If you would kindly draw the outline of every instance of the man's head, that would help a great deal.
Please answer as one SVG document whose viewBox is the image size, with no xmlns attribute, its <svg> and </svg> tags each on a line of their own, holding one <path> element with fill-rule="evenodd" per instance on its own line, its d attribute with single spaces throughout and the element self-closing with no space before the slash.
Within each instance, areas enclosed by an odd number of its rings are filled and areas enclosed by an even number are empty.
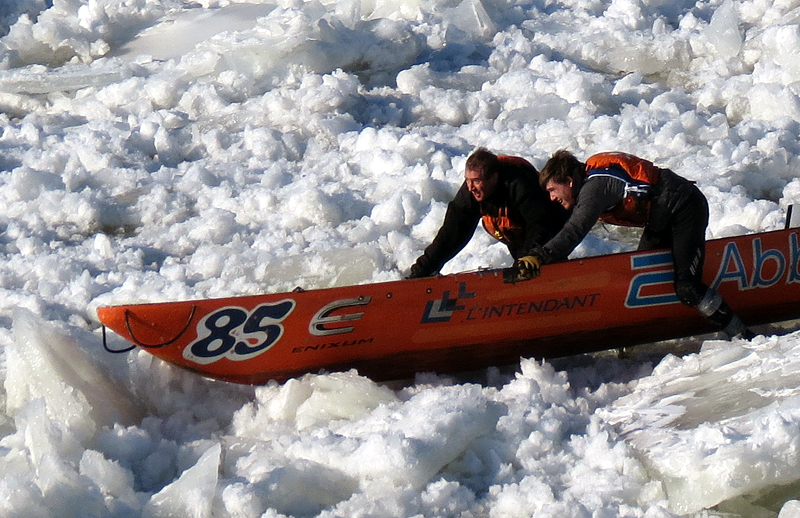
<svg viewBox="0 0 800 518">
<path fill-rule="evenodd" d="M 551 200 L 560 203 L 566 210 L 571 210 L 575 204 L 577 192 L 577 187 L 582 180 L 585 167 L 573 154 L 565 150 L 558 150 L 546 163 L 539 176 L 540 186 L 549 193 Z"/>
<path fill-rule="evenodd" d="M 493 194 L 496 188 L 499 178 L 499 161 L 497 156 L 484 148 L 478 148 L 467 159 L 465 170 L 465 180 L 468 189 L 476 201 L 481 202 L 485 200 Z"/>
</svg>

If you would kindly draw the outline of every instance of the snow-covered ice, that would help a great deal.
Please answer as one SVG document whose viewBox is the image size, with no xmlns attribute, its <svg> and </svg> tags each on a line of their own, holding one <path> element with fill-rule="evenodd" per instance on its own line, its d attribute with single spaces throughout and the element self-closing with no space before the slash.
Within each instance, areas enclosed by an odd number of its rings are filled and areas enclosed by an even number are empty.
<svg viewBox="0 0 800 518">
<path fill-rule="evenodd" d="M 214 382 L 164 364 L 142 350 L 112 355 L 104 350 L 95 309 L 106 304 L 252 294 L 399 279 L 436 233 L 447 203 L 461 183 L 465 159 L 477 145 L 527 158 L 540 167 L 556 149 L 568 148 L 580 156 L 611 150 L 631 151 L 696 181 L 711 203 L 709 238 L 782 228 L 789 205 L 800 203 L 800 8 L 798 0 L 434 0 L 355 1 L 7 0 L 0 7 L 0 411 L 0 517 L 504 517 L 797 517 L 800 511 L 800 325 L 764 326 L 753 341 L 719 341 L 712 335 L 638 347 L 622 360 L 611 353 L 542 362 L 530 359 L 458 377 L 419 373 L 415 379 L 379 384 L 351 372 L 320 374 L 254 387 Z M 511 264 L 505 248 L 478 231 L 468 246 L 445 267 L 444 273 Z M 573 256 L 628 251 L 637 241 L 636 230 L 598 226 Z"/>
</svg>

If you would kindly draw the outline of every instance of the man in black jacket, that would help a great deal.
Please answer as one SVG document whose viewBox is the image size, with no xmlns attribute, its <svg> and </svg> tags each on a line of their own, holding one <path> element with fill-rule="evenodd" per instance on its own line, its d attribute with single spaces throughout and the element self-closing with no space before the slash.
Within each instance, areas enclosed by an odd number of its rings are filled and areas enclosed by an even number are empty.
<svg viewBox="0 0 800 518">
<path fill-rule="evenodd" d="M 515 260 L 527 254 L 536 246 L 544 244 L 559 231 L 568 217 L 568 213 L 557 203 L 550 200 L 548 194 L 539 186 L 537 170 L 526 160 L 520 157 L 497 155 L 483 148 L 479 148 L 468 157 L 465 169 L 465 180 L 455 197 L 448 205 L 443 224 L 433 241 L 411 267 L 408 279 L 435 275 L 445 263 L 457 254 L 470 241 L 479 220 L 490 235 L 504 243 Z"/>
</svg>

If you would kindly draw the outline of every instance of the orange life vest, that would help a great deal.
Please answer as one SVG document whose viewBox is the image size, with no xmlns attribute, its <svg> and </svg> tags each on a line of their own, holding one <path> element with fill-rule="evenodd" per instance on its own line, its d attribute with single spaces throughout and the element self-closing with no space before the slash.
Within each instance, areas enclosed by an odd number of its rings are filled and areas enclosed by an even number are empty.
<svg viewBox="0 0 800 518">
<path fill-rule="evenodd" d="M 587 159 L 586 164 L 587 180 L 593 177 L 606 176 L 617 178 L 625 182 L 624 196 L 621 202 L 614 206 L 607 209 L 600 217 L 600 221 L 617 225 L 628 226 L 644 226 L 649 219 L 652 202 L 652 188 L 657 183 L 660 176 L 660 169 L 650 162 L 630 154 L 618 152 L 608 152 L 594 155 Z"/>
<path fill-rule="evenodd" d="M 484 229 L 491 235 L 500 241 L 506 244 L 520 245 L 524 237 L 524 229 L 512 221 L 508 216 L 508 207 L 503 207 L 499 209 L 498 215 L 494 216 L 487 214 L 482 214 L 482 221 Z"/>
<path fill-rule="evenodd" d="M 496 215 L 485 213 L 481 207 L 483 228 L 492 236 L 505 244 L 520 245 L 524 239 L 524 228 L 510 219 L 508 215 L 508 206 L 501 207 Z M 501 167 L 515 167 L 529 170 L 529 174 L 536 178 L 538 177 L 538 172 L 532 164 L 523 158 L 515 156 L 502 155 L 498 155 L 498 159 L 500 163 Z"/>
</svg>

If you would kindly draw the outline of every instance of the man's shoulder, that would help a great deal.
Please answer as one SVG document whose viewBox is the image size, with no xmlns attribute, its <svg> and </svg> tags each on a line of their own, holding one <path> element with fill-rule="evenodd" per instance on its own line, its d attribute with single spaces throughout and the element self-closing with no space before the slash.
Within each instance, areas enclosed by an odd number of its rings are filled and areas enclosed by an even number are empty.
<svg viewBox="0 0 800 518">
<path fill-rule="evenodd" d="M 508 182 L 513 182 L 532 183 L 538 186 L 539 172 L 532 164 L 523 158 L 519 157 L 507 157 L 509 160 L 501 160 L 500 175 Z"/>
<path fill-rule="evenodd" d="M 503 166 L 510 168 L 514 168 L 523 169 L 534 173 L 538 175 L 538 172 L 534 166 L 529 161 L 522 157 L 509 155 L 498 155 L 498 159 Z"/>
<path fill-rule="evenodd" d="M 593 168 L 588 170 L 584 178 L 584 183 L 593 183 L 598 184 L 602 182 L 627 182 L 632 180 L 631 176 L 624 170 L 618 167 L 603 167 L 601 168 Z"/>
<path fill-rule="evenodd" d="M 538 175 L 535 171 L 531 172 L 523 169 L 514 168 L 507 171 L 503 179 L 511 192 L 530 193 L 540 194 L 545 192 L 539 184 Z"/>
</svg>

